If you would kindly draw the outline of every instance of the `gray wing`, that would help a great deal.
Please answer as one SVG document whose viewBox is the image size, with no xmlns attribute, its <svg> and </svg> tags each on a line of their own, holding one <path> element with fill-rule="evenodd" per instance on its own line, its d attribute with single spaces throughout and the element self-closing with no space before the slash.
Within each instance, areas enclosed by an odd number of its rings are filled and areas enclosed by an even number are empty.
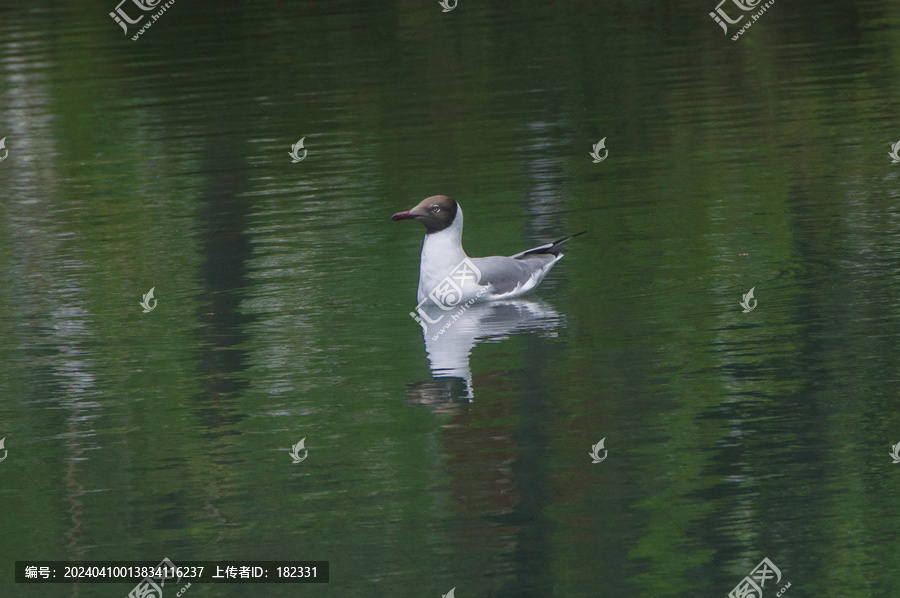
<svg viewBox="0 0 900 598">
<path fill-rule="evenodd" d="M 481 272 L 480 285 L 492 284 L 490 292 L 495 297 L 517 291 L 526 292 L 537 285 L 556 262 L 563 257 L 560 246 L 565 242 L 586 232 L 582 231 L 573 235 L 506 257 L 496 256 L 481 258 L 470 258 L 475 265 Z"/>
<path fill-rule="evenodd" d="M 480 285 L 492 284 L 490 292 L 494 295 L 500 295 L 512 292 L 525 286 L 536 277 L 539 282 L 551 265 L 561 257 L 551 254 L 540 253 L 524 255 L 520 258 L 504 257 L 498 256 L 479 258 L 472 258 L 471 260 L 481 273 Z"/>
</svg>

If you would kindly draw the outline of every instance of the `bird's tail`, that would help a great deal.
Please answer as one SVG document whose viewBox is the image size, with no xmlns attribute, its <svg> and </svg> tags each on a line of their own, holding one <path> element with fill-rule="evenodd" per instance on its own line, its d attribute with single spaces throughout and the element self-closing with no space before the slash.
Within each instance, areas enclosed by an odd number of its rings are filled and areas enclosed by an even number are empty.
<svg viewBox="0 0 900 598">
<path fill-rule="evenodd" d="M 548 254 L 558 256 L 561 254 L 561 250 L 560 246 L 567 241 L 588 232 L 589 231 L 580 231 L 582 232 L 567 236 L 550 243 L 549 243 L 522 252 L 509 257 L 516 259 L 531 255 Z"/>
</svg>

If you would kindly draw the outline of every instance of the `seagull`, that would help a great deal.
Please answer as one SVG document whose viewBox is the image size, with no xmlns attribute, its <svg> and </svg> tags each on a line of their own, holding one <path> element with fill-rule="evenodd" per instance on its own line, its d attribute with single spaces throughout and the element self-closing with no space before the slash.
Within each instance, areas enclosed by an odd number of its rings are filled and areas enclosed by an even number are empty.
<svg viewBox="0 0 900 598">
<path fill-rule="evenodd" d="M 417 296 L 420 305 L 428 299 L 442 303 L 441 308 L 445 309 L 477 299 L 489 301 L 510 299 L 524 295 L 537 286 L 551 269 L 563 256 L 560 250 L 561 244 L 585 231 L 507 257 L 495 256 L 469 259 L 462 247 L 463 215 L 461 206 L 448 196 L 436 195 L 425 199 L 412 209 L 393 214 L 391 221 L 416 220 L 425 226 L 426 232 L 420 259 L 420 274 Z"/>
</svg>

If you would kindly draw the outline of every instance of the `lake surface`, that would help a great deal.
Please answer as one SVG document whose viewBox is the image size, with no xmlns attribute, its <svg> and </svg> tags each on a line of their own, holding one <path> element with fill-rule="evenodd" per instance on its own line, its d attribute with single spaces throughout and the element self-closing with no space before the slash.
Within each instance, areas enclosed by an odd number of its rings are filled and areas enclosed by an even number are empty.
<svg viewBox="0 0 900 598">
<path fill-rule="evenodd" d="M 124 598 L 134 584 L 14 585 L 15 560 L 328 560 L 329 585 L 192 585 L 185 597 L 441 597 L 455 587 L 455 598 L 725 596 L 766 557 L 778 570 L 763 595 L 855 597 L 900 595 L 900 470 L 889 454 L 900 439 L 898 336 L 900 329 L 900 167 L 888 155 L 900 135 L 900 6 L 883 0 L 851 3 L 776 2 L 735 42 L 709 16 L 716 3 L 467 2 L 448 12 L 431 2 L 177 2 L 134 42 L 109 16 L 115 1 L 9 3 L 0 10 L 0 134 L 9 153 L 0 167 L 0 431 L 8 455 L 0 464 L 0 596 Z M 430 342 L 413 318 L 423 228 L 388 218 L 433 194 L 450 194 L 465 208 L 465 248 L 471 256 L 508 255 L 584 229 L 530 300 L 475 306 L 445 338 Z M 288 152 L 302 137 L 307 157 L 294 164 Z M 157 307 L 145 314 L 139 303 L 152 287 Z M 597 164 L 589 153 L 602 138 L 608 155 Z M 290 449 L 303 439 L 306 458 L 294 464 Z"/>
</svg>

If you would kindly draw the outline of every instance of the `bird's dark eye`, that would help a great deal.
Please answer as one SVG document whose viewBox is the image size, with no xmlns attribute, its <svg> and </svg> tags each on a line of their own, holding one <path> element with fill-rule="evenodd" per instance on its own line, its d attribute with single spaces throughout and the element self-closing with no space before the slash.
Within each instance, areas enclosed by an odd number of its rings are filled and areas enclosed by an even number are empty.
<svg viewBox="0 0 900 598">
<path fill-rule="evenodd" d="M 441 209 L 438 205 L 435 205 L 431 207 L 431 211 L 434 213 L 439 213 Z"/>
</svg>

